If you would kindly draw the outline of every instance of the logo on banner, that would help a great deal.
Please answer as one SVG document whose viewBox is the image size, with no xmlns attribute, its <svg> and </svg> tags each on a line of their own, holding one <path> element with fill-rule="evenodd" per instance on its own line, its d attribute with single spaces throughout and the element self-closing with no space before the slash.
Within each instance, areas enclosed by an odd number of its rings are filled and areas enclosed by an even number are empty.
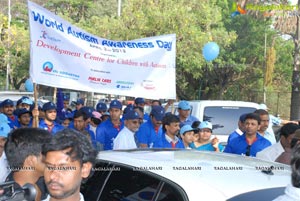
<svg viewBox="0 0 300 201">
<path fill-rule="evenodd" d="M 156 87 L 154 82 L 151 80 L 143 80 L 143 82 L 141 84 L 142 87 L 147 90 L 155 90 Z"/>
<path fill-rule="evenodd" d="M 106 85 L 111 83 L 111 79 L 96 77 L 89 76 L 88 79 L 91 83 L 98 84 Z"/>
<path fill-rule="evenodd" d="M 43 70 L 46 72 L 52 72 L 53 68 L 53 64 L 50 62 L 45 62 L 43 65 Z"/>
<path fill-rule="evenodd" d="M 52 62 L 47 61 L 47 62 L 44 63 L 42 67 L 43 68 L 44 74 L 53 75 L 51 76 L 56 76 L 64 78 L 70 78 L 68 79 L 78 80 L 80 76 L 76 74 L 74 74 L 70 72 L 54 69 L 54 66 Z"/>
<path fill-rule="evenodd" d="M 46 31 L 41 31 L 42 33 L 43 34 L 39 37 L 43 39 L 48 39 L 55 42 L 61 42 L 61 40 L 59 39 L 57 39 L 51 36 L 50 37 Z"/>
<path fill-rule="evenodd" d="M 134 84 L 134 82 L 126 81 L 117 81 L 116 84 L 117 84 L 116 87 L 117 89 L 124 90 L 128 90 L 132 88 Z"/>
</svg>

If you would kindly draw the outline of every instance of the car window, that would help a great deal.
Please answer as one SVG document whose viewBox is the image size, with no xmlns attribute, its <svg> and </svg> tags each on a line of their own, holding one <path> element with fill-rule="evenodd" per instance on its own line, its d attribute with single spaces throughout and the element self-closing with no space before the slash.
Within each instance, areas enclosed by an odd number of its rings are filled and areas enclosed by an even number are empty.
<svg viewBox="0 0 300 201">
<path fill-rule="evenodd" d="M 254 112 L 257 109 L 250 107 L 245 107 L 225 106 L 214 106 L 212 107 L 205 107 L 203 120 L 211 122 L 213 125 L 213 133 L 219 135 L 227 135 L 233 132 L 237 127 L 238 121 L 241 114 Z"/>
<path fill-rule="evenodd" d="M 132 167 L 127 167 L 116 165 L 109 165 L 105 163 L 101 162 L 97 163 L 94 169 L 95 171 L 92 177 L 85 183 L 81 186 L 81 191 L 84 196 L 85 200 L 114 201 L 131 201 L 140 200 L 173 201 L 182 201 L 187 200 L 183 194 L 182 196 L 182 190 L 178 187 L 174 187 L 173 183 L 171 184 L 165 181 L 158 178 L 158 176 L 154 176 L 150 173 L 145 171 L 141 171 Z"/>
</svg>

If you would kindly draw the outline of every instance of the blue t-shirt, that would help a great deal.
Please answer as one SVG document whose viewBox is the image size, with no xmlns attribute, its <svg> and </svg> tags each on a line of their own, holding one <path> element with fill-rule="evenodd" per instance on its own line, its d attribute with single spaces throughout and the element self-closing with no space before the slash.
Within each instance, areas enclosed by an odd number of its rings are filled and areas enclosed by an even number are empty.
<svg viewBox="0 0 300 201">
<path fill-rule="evenodd" d="M 10 117 L 6 115 L 8 120 L 8 125 L 9 125 L 11 129 L 13 129 L 17 128 L 19 123 L 18 122 L 18 117 L 15 115 L 13 115 Z"/>
<path fill-rule="evenodd" d="M 162 127 L 160 126 L 158 130 L 158 132 L 156 132 L 152 122 L 151 120 L 148 121 L 142 124 L 141 125 L 139 129 L 136 133 L 137 138 L 138 140 L 138 144 L 147 144 L 148 146 L 148 148 L 152 148 L 154 144 L 154 143 L 161 134 L 162 132 Z"/>
<path fill-rule="evenodd" d="M 213 144 L 209 143 L 196 147 L 193 141 L 191 144 L 188 145 L 193 149 L 203 151 L 215 151 L 215 148 L 211 145 Z M 220 152 L 222 152 L 224 149 L 224 145 L 223 147 L 220 143 L 218 146 Z"/>
<path fill-rule="evenodd" d="M 245 134 L 242 135 L 233 139 L 227 144 L 225 149 L 224 152 L 229 153 L 244 155 L 245 155 L 247 150 L 248 144 L 246 140 Z M 270 141 L 266 139 L 257 133 L 256 136 L 257 140 L 251 145 L 250 150 L 250 156 L 255 157 L 257 152 L 261 151 L 262 150 L 271 145 Z"/>
<path fill-rule="evenodd" d="M 227 141 L 227 144 L 232 140 L 237 137 L 241 136 L 242 132 L 241 134 L 239 134 L 236 129 L 235 131 L 230 134 Z M 243 131 L 239 131 L 241 132 Z"/>
<path fill-rule="evenodd" d="M 54 134 L 59 131 L 64 129 L 64 126 L 61 125 L 54 121 L 53 123 L 54 125 L 52 129 L 53 130 L 49 130 L 48 126 L 47 125 L 44 120 L 41 120 L 39 123 L 39 128 L 41 128 L 48 131 L 52 134 Z"/>
<path fill-rule="evenodd" d="M 120 124 L 121 123 L 120 127 L 116 128 L 112 123 L 110 119 L 107 119 L 107 120 L 103 122 L 99 125 L 98 126 L 96 130 L 96 141 L 104 145 L 104 150 L 112 150 L 113 148 L 113 142 L 120 130 L 122 130 L 124 126 L 124 124 L 121 120 Z"/>
<path fill-rule="evenodd" d="M 199 119 L 194 116 L 191 115 L 190 114 L 184 122 L 180 122 L 180 127 L 184 126 L 185 125 L 192 125 L 194 121 L 199 121 Z M 179 118 L 179 115 L 178 116 Z"/>
<path fill-rule="evenodd" d="M 162 133 L 157 139 L 154 143 L 154 148 L 180 148 L 185 149 L 184 143 L 179 139 L 178 140 L 176 144 L 175 143 L 175 147 L 172 147 L 172 143 L 168 142 L 168 140 L 166 138 L 165 133 Z"/>
</svg>

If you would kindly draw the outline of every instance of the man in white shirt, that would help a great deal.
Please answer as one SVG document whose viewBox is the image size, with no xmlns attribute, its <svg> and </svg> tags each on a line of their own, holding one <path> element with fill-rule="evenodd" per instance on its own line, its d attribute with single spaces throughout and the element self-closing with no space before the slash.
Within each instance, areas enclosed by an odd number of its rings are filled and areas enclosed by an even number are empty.
<svg viewBox="0 0 300 201">
<path fill-rule="evenodd" d="M 259 109 L 254 112 L 255 113 L 256 113 L 260 116 L 261 122 L 259 128 L 258 133 L 266 139 L 270 141 L 272 145 L 276 143 L 276 139 L 274 133 L 275 132 L 269 132 L 268 128 L 270 123 L 270 118 L 269 114 L 266 110 L 260 109 Z"/>
<path fill-rule="evenodd" d="M 294 136 L 295 131 L 300 128 L 299 127 L 297 124 L 291 123 L 287 123 L 281 128 L 280 133 L 280 141 L 272 145 L 257 153 L 256 157 L 262 159 L 269 161 L 274 161 L 284 152 L 286 148 L 290 148 L 291 141 Z"/>
<path fill-rule="evenodd" d="M 4 114 L 0 114 L 0 183 L 4 182 L 10 171 L 9 171 L 7 159 L 4 150 L 4 146 L 7 139 L 8 133 L 9 133 L 11 129 L 9 125 L 6 123 L 8 122 L 7 118 Z"/>
<path fill-rule="evenodd" d="M 113 150 L 120 149 L 133 149 L 138 147 L 135 138 L 135 134 L 138 130 L 140 125 L 139 119 L 139 115 L 136 111 L 132 110 L 129 110 L 129 111 L 125 113 L 123 118 L 124 120 L 124 127 L 118 134 L 114 141 L 113 146 Z"/>
</svg>

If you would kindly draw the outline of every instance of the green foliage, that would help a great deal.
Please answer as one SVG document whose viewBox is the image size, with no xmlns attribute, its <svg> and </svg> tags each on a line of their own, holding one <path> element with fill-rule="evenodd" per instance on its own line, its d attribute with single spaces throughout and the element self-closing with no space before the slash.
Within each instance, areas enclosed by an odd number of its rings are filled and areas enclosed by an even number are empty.
<svg viewBox="0 0 300 201">
<path fill-rule="evenodd" d="M 248 15 L 241 15 L 234 17 L 230 17 L 233 0 L 202 0 L 200 4 L 199 0 L 122 0 L 121 17 L 117 16 L 117 0 L 32 0 L 55 13 L 71 23 L 97 36 L 114 40 L 128 40 L 174 33 L 177 37 L 176 46 L 176 83 L 178 97 L 186 99 L 218 99 L 257 100 L 257 91 L 262 91 L 265 68 L 264 52 L 265 48 L 265 34 L 267 35 L 267 42 L 266 47 L 269 48 L 276 33 L 270 26 L 271 22 L 266 19 L 258 18 Z M 7 20 L 3 20 L 4 15 L 0 16 L 1 39 L 0 48 L 0 66 L 1 72 L 5 72 L 8 50 L 11 55 L 10 61 L 12 68 L 10 83 L 17 87 L 24 77 L 28 77 L 29 61 L 29 43 L 28 20 L 26 1 L 13 1 L 12 8 L 12 23 L 11 30 L 16 34 L 11 36 L 10 43 L 6 40 Z M 276 56 L 273 75 L 273 83 L 267 90 L 276 90 L 290 86 L 293 61 L 293 43 L 277 37 L 275 42 Z M 205 62 L 202 53 L 202 47 L 209 41 L 215 41 L 220 47 L 220 55 L 212 62 Z M 2 1 L 3 11 L 8 13 Z"/>
</svg>

